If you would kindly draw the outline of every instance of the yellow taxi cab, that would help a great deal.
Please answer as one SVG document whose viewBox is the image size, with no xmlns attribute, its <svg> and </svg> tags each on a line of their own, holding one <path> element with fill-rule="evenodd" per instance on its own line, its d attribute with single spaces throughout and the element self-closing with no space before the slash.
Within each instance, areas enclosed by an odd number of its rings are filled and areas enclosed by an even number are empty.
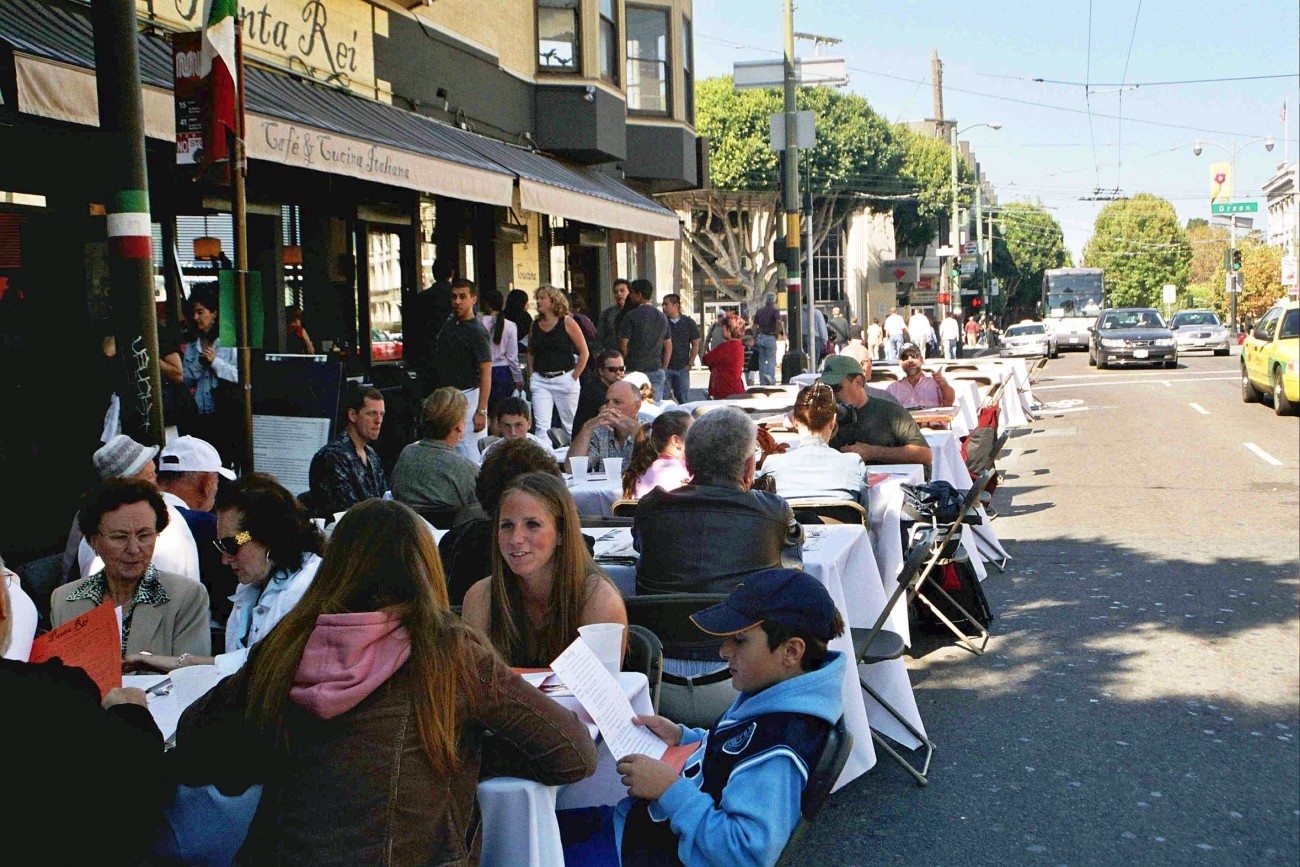
<svg viewBox="0 0 1300 867">
<path fill-rule="evenodd" d="M 1279 415 L 1293 414 L 1300 403 L 1300 301 L 1279 302 L 1268 311 L 1246 337 L 1242 345 L 1242 400 L 1248 403 L 1258 402 L 1264 391 L 1272 395 L 1275 412 Z"/>
</svg>

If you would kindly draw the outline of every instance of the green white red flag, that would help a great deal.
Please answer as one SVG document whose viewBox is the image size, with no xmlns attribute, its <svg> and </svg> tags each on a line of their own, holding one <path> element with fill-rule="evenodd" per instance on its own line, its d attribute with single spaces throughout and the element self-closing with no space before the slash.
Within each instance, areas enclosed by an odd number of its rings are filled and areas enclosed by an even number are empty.
<svg viewBox="0 0 1300 867">
<path fill-rule="evenodd" d="M 209 0 L 210 5 L 202 40 L 200 60 L 200 70 L 207 98 L 204 149 L 208 163 L 229 159 L 228 135 L 236 131 L 236 94 L 239 71 L 236 62 L 236 35 L 239 21 L 237 0 Z"/>
</svg>

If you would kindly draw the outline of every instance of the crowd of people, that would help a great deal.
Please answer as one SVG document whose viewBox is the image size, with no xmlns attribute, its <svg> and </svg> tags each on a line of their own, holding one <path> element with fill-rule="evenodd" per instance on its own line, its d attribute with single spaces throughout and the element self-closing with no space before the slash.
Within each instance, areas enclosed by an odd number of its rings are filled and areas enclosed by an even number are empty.
<svg viewBox="0 0 1300 867">
<path fill-rule="evenodd" d="M 870 464 L 931 464 L 930 449 L 907 408 L 952 403 L 952 387 L 921 368 L 931 336 L 947 351 L 962 333 L 956 319 L 933 329 L 919 312 L 899 330 L 900 313 L 864 329 L 836 308 L 825 318 L 818 380 L 798 391 L 789 420 L 800 437 L 796 449 L 776 449 L 747 413 L 729 404 L 684 411 L 697 358 L 711 369 L 711 398 L 744 392 L 749 366 L 761 381 L 775 382 L 776 342 L 785 327 L 771 297 L 750 320 L 724 310 L 704 335 L 674 294 L 655 307 L 649 281 L 618 282 L 613 303 L 592 322 L 575 299 L 548 285 L 535 290 L 535 319 L 513 292 L 478 295 L 475 285 L 440 265 L 435 286 L 416 297 L 418 315 L 442 319 L 431 338 L 412 328 L 413 369 L 428 392 L 418 404 L 418 435 L 387 469 L 374 447 L 387 419 L 384 393 L 369 387 L 352 388 L 342 401 L 342 432 L 311 459 L 309 491 L 292 493 L 267 474 L 233 474 L 217 445 L 188 434 L 156 449 L 116 434 L 90 457 L 100 480 L 76 513 L 64 560 L 64 581 L 37 607 L 7 571 L 0 585 L 0 689 L 42 708 L 24 721 L 4 714 L 0 740 L 39 744 L 24 761 L 46 760 L 68 738 L 93 739 L 131 762 L 133 805 L 142 833 L 101 846 L 97 858 L 146 860 L 175 786 L 210 786 L 228 796 L 263 787 L 239 860 L 251 863 L 476 863 L 480 842 L 474 798 L 478 780 L 497 773 L 564 785 L 594 773 L 597 748 L 577 717 L 522 680 L 511 668 L 544 668 L 591 623 L 629 623 L 623 596 L 597 564 L 557 453 L 584 458 L 593 473 L 621 459 L 620 492 L 635 504 L 636 593 L 728 593 L 727 602 L 697 611 L 691 620 L 721 643 L 720 657 L 674 660 L 690 698 L 637 721 L 670 745 L 696 745 L 682 772 L 647 756 L 629 756 L 617 768 L 630 796 L 615 807 L 559 815 L 568 864 L 775 862 L 799 817 L 800 792 L 832 725 L 839 719 L 844 658 L 827 647 L 845 628 L 825 588 L 802 571 L 804 534 L 791 505 L 802 500 L 866 501 Z M 140 690 L 114 689 L 100 702 L 84 677 L 54 662 L 26 663 L 42 607 L 55 628 L 107 602 L 118 615 L 122 671 L 170 674 L 190 666 L 213 666 L 224 678 L 182 716 L 169 764 Z M 201 337 L 184 348 L 183 376 L 228 380 L 220 345 Z M 873 359 L 897 358 L 904 376 L 885 390 L 869 385 Z M 50 834 L 55 861 L 89 852 L 82 835 Z M 721 721 L 712 731 L 670 723 L 678 709 Z M 77 773 L 121 774 L 121 761 L 101 757 Z M 31 808 L 22 815 L 34 834 L 55 820 Z M 735 733 L 747 732 L 735 750 L 715 749 Z M 196 324 L 212 309 L 194 298 Z"/>
</svg>

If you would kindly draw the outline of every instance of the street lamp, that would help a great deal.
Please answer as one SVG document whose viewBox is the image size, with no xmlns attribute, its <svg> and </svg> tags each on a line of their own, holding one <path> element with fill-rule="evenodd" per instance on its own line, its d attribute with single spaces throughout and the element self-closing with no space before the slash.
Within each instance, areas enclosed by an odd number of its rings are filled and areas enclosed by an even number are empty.
<svg viewBox="0 0 1300 867">
<path fill-rule="evenodd" d="M 1209 141 L 1196 140 L 1192 148 L 1194 156 L 1200 156 L 1203 150 L 1203 145 L 1210 145 L 1218 148 L 1228 153 L 1230 157 L 1230 179 L 1235 185 L 1236 181 L 1235 165 L 1237 154 L 1244 148 L 1257 142 L 1263 141 L 1266 151 L 1271 152 L 1274 147 L 1274 141 L 1271 135 L 1252 139 L 1240 145 L 1234 142 L 1231 146 Z M 1235 333 L 1238 325 L 1237 308 L 1237 297 L 1240 292 L 1241 286 L 1235 275 L 1230 272 L 1226 275 L 1225 282 L 1229 280 L 1233 281 L 1233 289 L 1230 294 L 1231 325 Z M 1230 228 L 1230 250 L 1235 254 L 1236 228 L 1237 216 L 1232 213 Z"/>
<path fill-rule="evenodd" d="M 956 278 L 958 293 L 952 293 L 953 281 L 949 272 L 960 267 L 960 249 L 958 186 L 958 137 L 960 133 L 981 127 L 987 127 L 994 130 L 1000 130 L 1002 126 L 1001 122 L 976 123 L 963 128 L 959 131 L 954 121 L 951 125 L 950 144 L 952 199 L 952 209 L 950 225 L 950 246 L 952 250 L 952 264 L 943 270 L 941 277 L 948 281 L 949 304 L 952 304 L 952 294 L 960 295 L 960 277 Z M 979 182 L 977 177 L 975 194 L 978 202 L 980 193 Z M 944 315 L 942 305 L 940 305 L 940 315 Z M 977 250 L 977 254 L 983 252 Z"/>
</svg>

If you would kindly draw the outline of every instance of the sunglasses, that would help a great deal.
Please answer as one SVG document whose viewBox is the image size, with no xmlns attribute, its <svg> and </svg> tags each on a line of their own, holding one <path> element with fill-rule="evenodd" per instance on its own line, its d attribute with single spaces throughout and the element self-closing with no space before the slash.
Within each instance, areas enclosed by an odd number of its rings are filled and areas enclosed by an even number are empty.
<svg viewBox="0 0 1300 867">
<path fill-rule="evenodd" d="M 240 548 L 244 545 L 252 541 L 252 536 L 248 531 L 243 530 L 233 536 L 229 536 L 213 540 L 213 544 L 219 552 L 228 556 L 235 556 Z"/>
<path fill-rule="evenodd" d="M 922 358 L 919 353 L 906 353 L 901 355 L 900 354 L 900 359 L 911 359 L 913 358 L 918 359 Z"/>
<path fill-rule="evenodd" d="M 608 366 L 603 369 L 608 372 L 619 373 L 625 372 L 626 367 L 622 366 L 616 367 L 610 367 Z"/>
</svg>

